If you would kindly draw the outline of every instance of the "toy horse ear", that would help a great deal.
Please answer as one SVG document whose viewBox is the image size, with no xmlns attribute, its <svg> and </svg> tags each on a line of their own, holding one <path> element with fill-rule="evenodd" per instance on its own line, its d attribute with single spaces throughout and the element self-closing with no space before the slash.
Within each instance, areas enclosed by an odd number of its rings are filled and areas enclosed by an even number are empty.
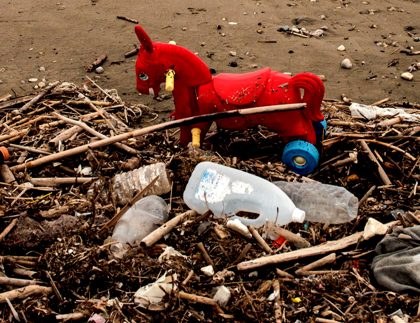
<svg viewBox="0 0 420 323">
<path fill-rule="evenodd" d="M 140 25 L 136 25 L 135 28 L 135 32 L 141 44 L 145 49 L 147 52 L 152 53 L 153 51 L 153 46 L 152 42 L 150 38 Z"/>
</svg>

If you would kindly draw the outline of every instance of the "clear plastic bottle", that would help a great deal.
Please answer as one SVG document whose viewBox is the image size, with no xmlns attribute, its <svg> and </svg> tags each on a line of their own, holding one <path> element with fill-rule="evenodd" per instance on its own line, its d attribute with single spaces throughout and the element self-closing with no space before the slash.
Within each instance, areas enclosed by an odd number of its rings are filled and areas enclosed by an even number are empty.
<svg viewBox="0 0 420 323">
<path fill-rule="evenodd" d="M 112 181 L 113 190 L 112 193 L 117 204 L 124 205 L 128 203 L 137 192 L 143 189 L 157 176 L 159 176 L 158 180 L 155 183 L 147 192 L 148 195 L 161 195 L 169 192 L 171 188 L 168 178 L 165 163 L 159 161 L 158 163 L 147 165 L 131 171 L 115 175 Z"/>
<path fill-rule="evenodd" d="M 124 213 L 115 226 L 111 240 L 118 242 L 110 248 L 114 253 L 124 249 L 127 243 L 131 244 L 142 239 L 166 221 L 168 217 L 168 209 L 166 201 L 157 195 L 151 195 L 143 198 L 136 202 L 128 211 Z"/>
<path fill-rule="evenodd" d="M 105 180 L 101 179 L 94 183 L 89 190 L 88 194 L 91 196 L 96 189 L 100 192 L 100 198 L 105 201 L 109 200 L 108 191 L 107 189 L 110 188 L 113 200 L 115 201 L 117 205 L 124 205 L 131 201 L 131 200 L 135 194 L 143 189 L 157 176 L 160 176 L 153 185 L 146 193 L 146 195 L 161 195 L 167 193 L 171 190 L 171 185 L 169 181 L 165 163 L 161 162 L 148 165 L 133 170 L 115 175 L 109 182 Z"/>
<path fill-rule="evenodd" d="M 188 207 L 201 214 L 211 210 L 216 217 L 229 216 L 233 216 L 232 219 L 239 218 L 244 225 L 251 225 L 258 228 L 264 225 L 266 221 L 271 221 L 279 225 L 284 225 L 290 222 L 303 222 L 305 217 L 305 212 L 297 208 L 286 194 L 279 188 L 272 183 L 262 178 L 236 169 L 210 162 L 201 162 L 195 168 L 190 178 L 183 195 L 184 201 Z M 251 219 L 233 215 L 241 211 L 258 214 L 257 219 Z"/>
<path fill-rule="evenodd" d="M 289 196 L 296 206 L 305 211 L 306 215 L 306 220 L 313 222 L 336 224 L 349 222 L 357 216 L 358 208 L 358 198 L 346 189 L 342 187 L 318 182 L 311 182 L 307 183 L 278 181 L 273 183 Z"/>
</svg>

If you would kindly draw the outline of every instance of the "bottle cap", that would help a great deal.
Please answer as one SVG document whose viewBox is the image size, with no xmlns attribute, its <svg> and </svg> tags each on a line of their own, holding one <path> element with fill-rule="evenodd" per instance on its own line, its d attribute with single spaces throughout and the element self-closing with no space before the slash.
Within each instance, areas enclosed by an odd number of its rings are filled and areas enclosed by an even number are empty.
<svg viewBox="0 0 420 323">
<path fill-rule="evenodd" d="M 298 208 L 295 208 L 292 213 L 292 222 L 296 222 L 303 223 L 305 219 L 306 216 L 305 211 L 302 210 Z"/>
<path fill-rule="evenodd" d="M 0 146 L 0 161 L 2 162 L 7 160 L 11 157 L 10 156 L 8 149 L 6 147 Z"/>
</svg>

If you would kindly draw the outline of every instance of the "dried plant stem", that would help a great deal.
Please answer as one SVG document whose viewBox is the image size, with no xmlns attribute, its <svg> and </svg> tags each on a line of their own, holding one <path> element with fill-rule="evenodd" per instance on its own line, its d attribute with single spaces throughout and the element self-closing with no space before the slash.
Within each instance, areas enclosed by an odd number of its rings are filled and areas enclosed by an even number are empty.
<svg viewBox="0 0 420 323">
<path fill-rule="evenodd" d="M 375 164 L 376 164 L 378 173 L 381 179 L 385 185 L 392 185 L 392 183 L 381 165 L 367 144 L 365 140 L 360 140 L 359 142 L 361 143 L 363 150 L 363 152 L 367 154 L 370 160 Z"/>
<path fill-rule="evenodd" d="M 90 127 L 85 123 L 80 121 L 73 120 L 69 118 L 62 116 L 57 113 L 53 114 L 62 120 L 70 124 L 72 124 L 81 128 L 93 135 L 101 139 L 107 139 L 110 138 L 98 132 Z M 113 144 L 120 149 L 121 149 L 127 152 L 135 155 L 139 153 L 140 152 L 124 144 L 122 144 L 117 142 Z"/>
<path fill-rule="evenodd" d="M 0 285 L 8 285 L 12 286 L 21 287 L 31 285 L 36 285 L 42 282 L 38 281 L 32 280 L 13 278 L 5 277 L 0 277 Z"/>
<path fill-rule="evenodd" d="M 210 256 L 209 255 L 203 243 L 201 242 L 200 241 L 197 245 L 197 246 L 201 253 L 203 257 L 207 264 L 212 266 L 214 269 L 214 263 Z"/>
<path fill-rule="evenodd" d="M 2 233 L 0 233 L 0 241 L 2 241 L 13 228 L 14 228 L 18 221 L 18 218 L 16 218 L 12 220 L 8 226 L 4 229 Z"/>
<path fill-rule="evenodd" d="M 188 218 L 195 216 L 197 214 L 194 210 L 190 210 L 188 211 L 178 215 L 172 219 L 168 221 L 160 227 L 155 230 L 148 235 L 141 241 L 141 245 L 146 247 L 150 247 L 151 246 L 158 241 L 164 236 L 175 228 L 179 223 L 183 222 Z"/>
<path fill-rule="evenodd" d="M 24 112 L 29 109 L 35 104 L 51 90 L 55 87 L 61 82 L 58 81 L 56 81 L 50 84 L 42 91 L 23 106 L 18 110 L 20 114 L 21 113 Z"/>
<path fill-rule="evenodd" d="M 35 295 L 47 295 L 51 293 L 52 292 L 52 288 L 51 287 L 47 287 L 36 285 L 30 285 L 25 287 L 1 293 L 0 294 L 0 303 L 4 303 L 6 302 L 6 298 L 10 300 L 11 301 L 17 299 L 24 299 L 30 296 Z"/>
<path fill-rule="evenodd" d="M 273 251 L 263 238 L 261 236 L 258 232 L 254 227 L 251 226 L 250 225 L 249 230 L 253 236 L 257 241 L 259 244 L 263 249 L 265 251 L 270 254 L 274 253 L 273 252 Z"/>
</svg>

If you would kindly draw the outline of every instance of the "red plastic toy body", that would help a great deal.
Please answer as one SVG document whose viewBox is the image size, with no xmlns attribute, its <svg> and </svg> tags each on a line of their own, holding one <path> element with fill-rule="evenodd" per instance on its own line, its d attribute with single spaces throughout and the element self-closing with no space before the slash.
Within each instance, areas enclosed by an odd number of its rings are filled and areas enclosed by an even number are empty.
<svg viewBox="0 0 420 323">
<path fill-rule="evenodd" d="M 135 31 L 141 44 L 136 63 L 137 89 L 140 93 L 157 95 L 160 90 L 160 85 L 165 82 L 166 73 L 171 70 L 175 72 L 173 96 L 175 106 L 174 117 L 176 119 L 228 110 L 278 104 L 306 102 L 308 106 L 303 110 L 270 113 L 244 117 L 233 117 L 215 122 L 220 128 L 241 130 L 258 125 L 263 125 L 276 132 L 287 142 L 298 139 L 314 144 L 316 143 L 316 136 L 314 124 L 325 120 L 319 109 L 324 95 L 324 85 L 318 76 L 310 73 L 302 73 L 292 76 L 273 71 L 267 68 L 252 72 L 241 74 L 227 74 L 223 73 L 213 77 L 208 67 L 199 57 L 183 47 L 167 43 L 153 42 L 140 26 L 136 26 Z M 192 140 L 191 128 L 200 128 L 202 141 L 211 123 L 200 123 L 192 126 L 181 127 L 180 143 L 186 145 Z"/>
</svg>

